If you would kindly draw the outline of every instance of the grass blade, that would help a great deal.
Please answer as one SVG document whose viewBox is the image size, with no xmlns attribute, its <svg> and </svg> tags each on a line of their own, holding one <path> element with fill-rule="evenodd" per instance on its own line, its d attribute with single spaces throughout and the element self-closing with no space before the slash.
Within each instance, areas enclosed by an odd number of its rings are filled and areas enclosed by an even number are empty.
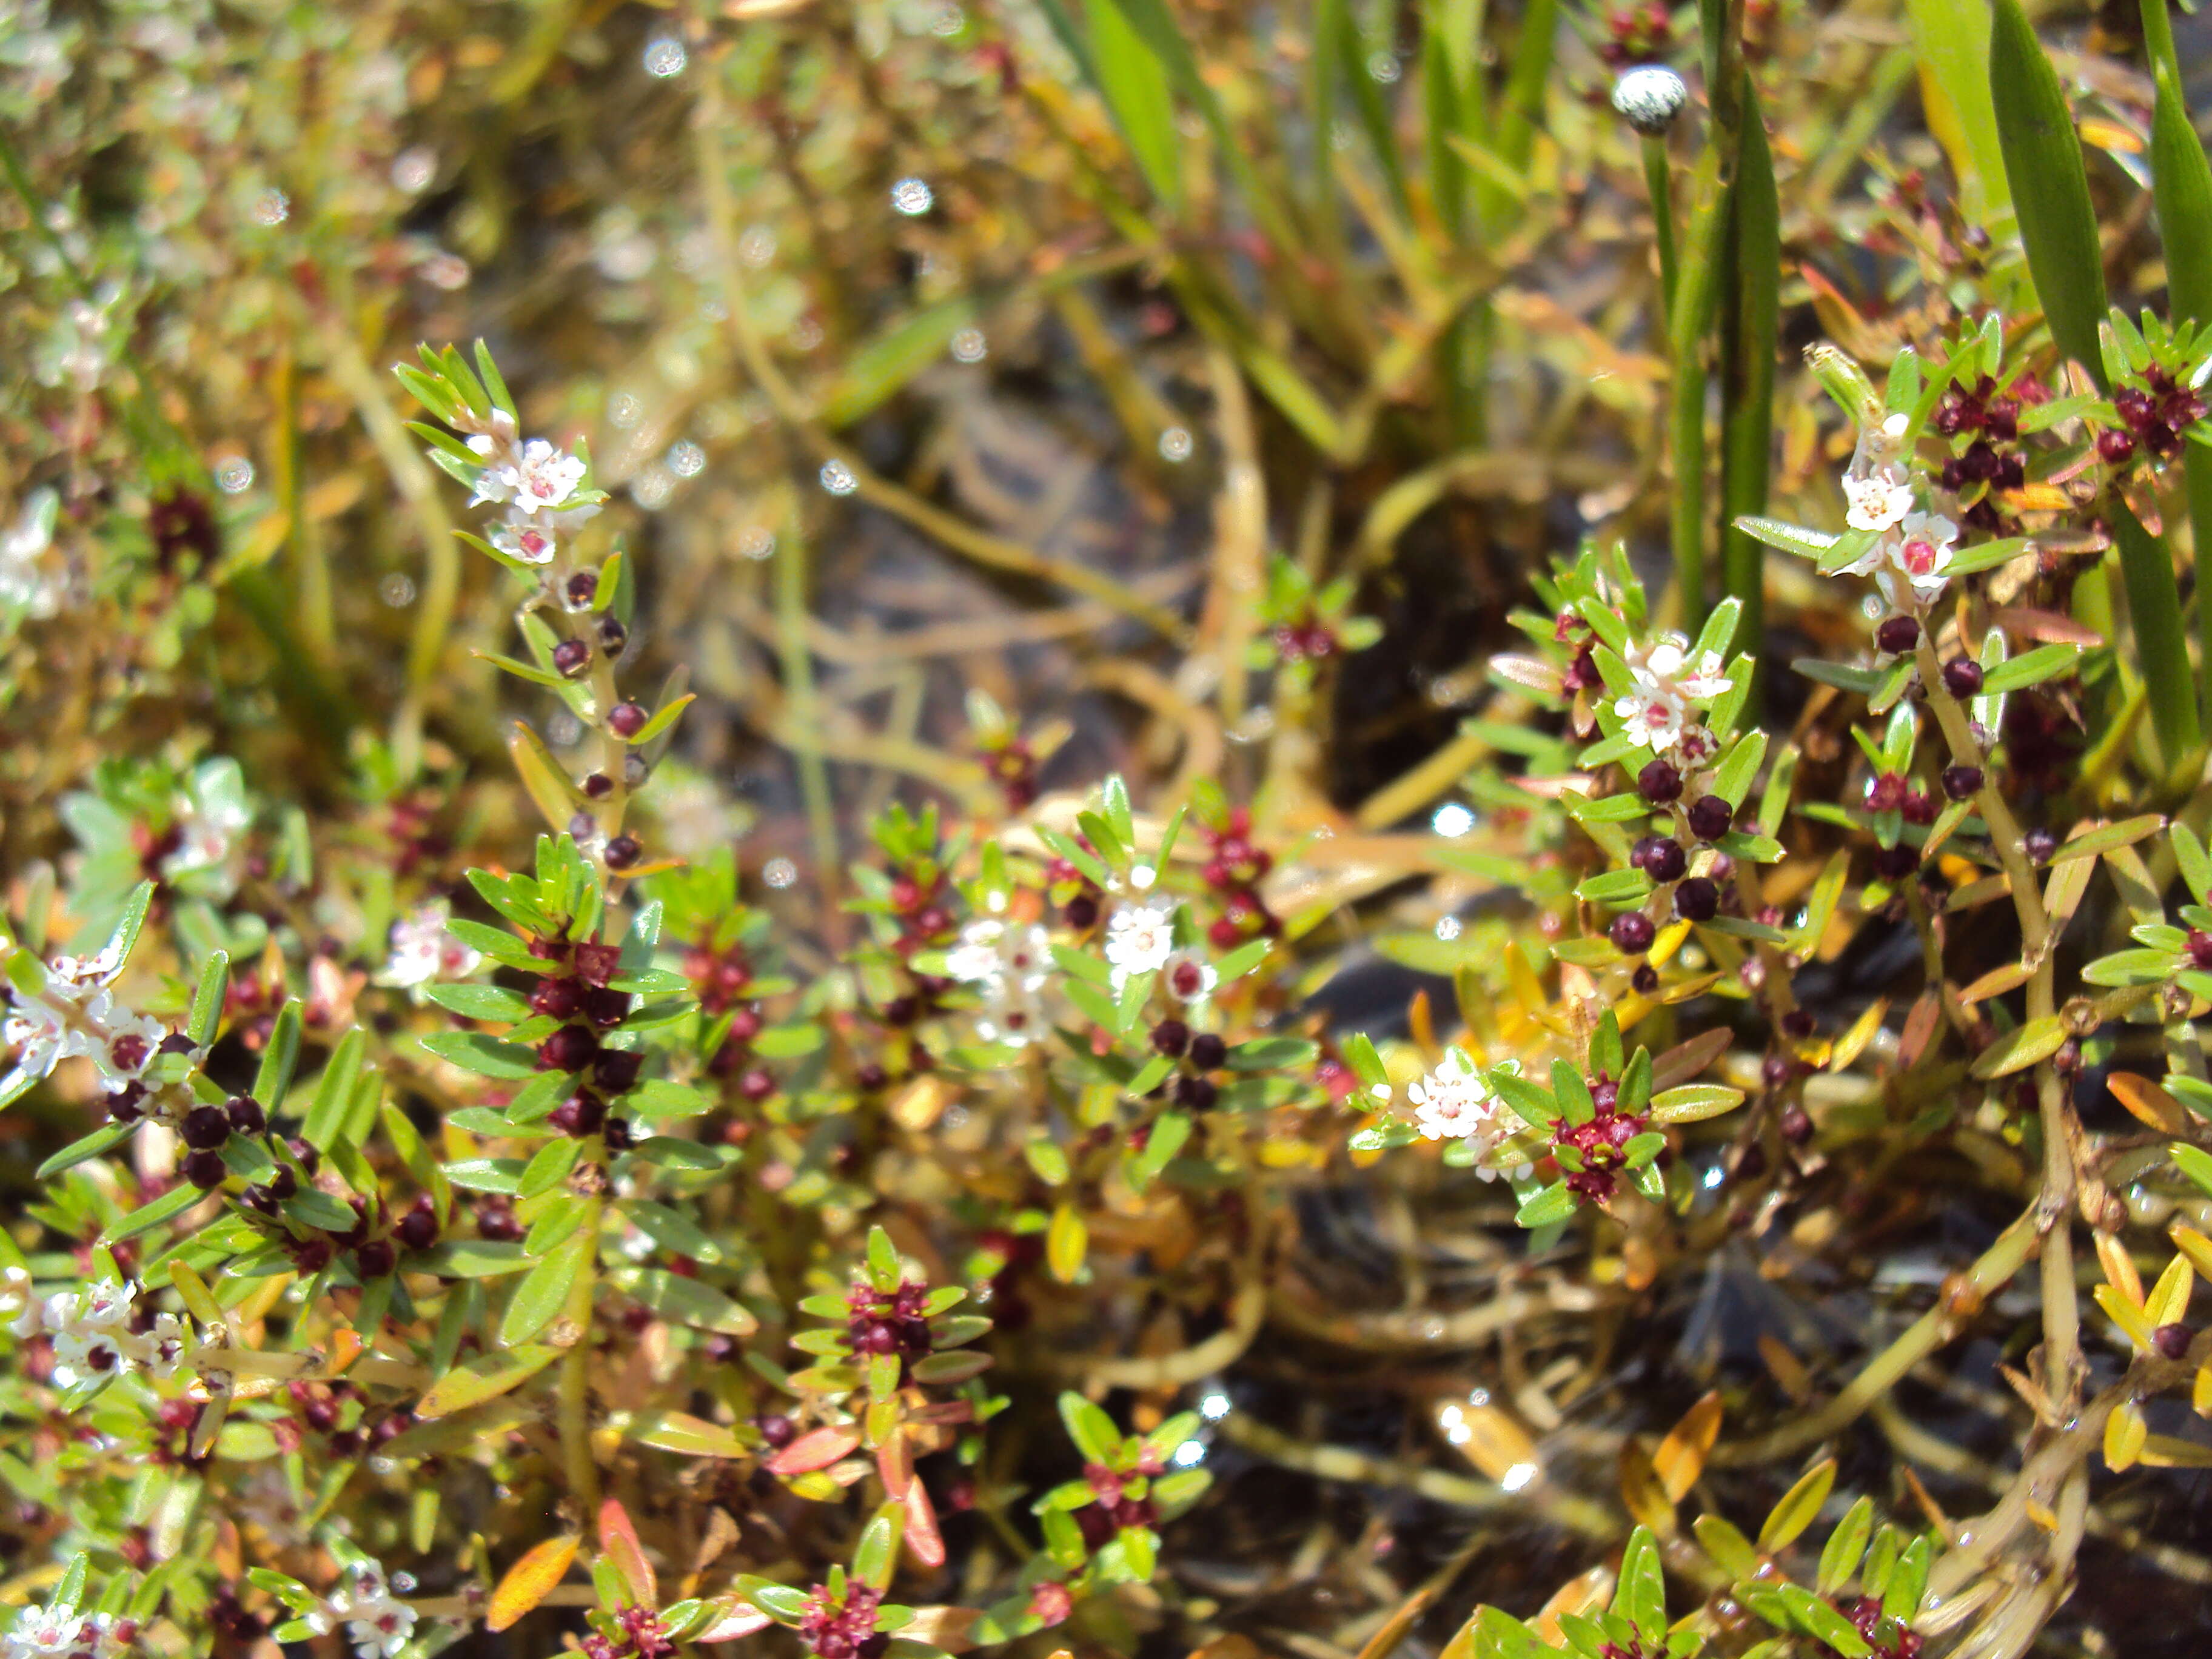
<svg viewBox="0 0 2212 1659">
<path fill-rule="evenodd" d="M 2075 358 L 2101 387 L 2106 380 L 2098 333 L 2106 309 L 2106 287 L 2095 217 L 2070 110 L 2057 76 L 2017 0 L 1996 0 L 1990 40 L 1989 79 L 1999 139 L 2030 274 L 2054 339 L 2063 355 Z"/>
<path fill-rule="evenodd" d="M 1184 200 L 1180 162 L 1182 144 L 1176 131 L 1169 70 L 1139 33 L 1116 0 L 1090 0 L 1086 9 L 1090 28 L 1091 64 L 1100 91 L 1155 197 L 1172 212 L 1180 215 Z"/>
<path fill-rule="evenodd" d="M 1906 0 L 1926 122 L 1950 158 L 1960 180 L 1962 210 L 1970 222 L 1987 227 L 2009 212 L 2011 192 L 1998 135 L 1989 55 L 1990 32 L 1984 0 Z"/>
<path fill-rule="evenodd" d="M 1743 611 L 1735 635 L 1756 653 L 1763 637 L 1765 544 L 1737 526 L 1739 518 L 1765 515 L 1771 463 L 1778 316 L 1779 208 L 1770 149 L 1755 90 L 1747 75 L 1740 152 L 1729 201 L 1730 271 L 1735 304 L 1723 315 L 1723 591 L 1740 602 Z"/>
</svg>

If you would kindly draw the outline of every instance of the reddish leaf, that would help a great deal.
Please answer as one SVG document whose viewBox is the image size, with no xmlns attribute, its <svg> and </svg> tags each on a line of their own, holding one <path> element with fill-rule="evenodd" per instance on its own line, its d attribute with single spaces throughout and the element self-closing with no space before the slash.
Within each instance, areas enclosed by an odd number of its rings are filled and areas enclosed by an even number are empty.
<svg viewBox="0 0 2212 1659">
<path fill-rule="evenodd" d="M 602 1504 L 599 1516 L 599 1537 L 602 1551 L 621 1573 L 635 1601 L 648 1607 L 658 1605 L 657 1579 L 625 1509 L 617 1499 L 609 1498 Z"/>
<path fill-rule="evenodd" d="M 933 1568 L 943 1565 L 946 1556 L 945 1547 L 939 1531 L 931 1500 L 919 1476 L 913 1477 L 908 1488 L 902 1529 L 903 1540 L 907 1551 L 921 1564 Z"/>
<path fill-rule="evenodd" d="M 769 1471 L 778 1475 L 798 1474 L 822 1469 L 850 1454 L 860 1445 L 860 1436 L 856 1429 L 826 1425 L 812 1431 L 794 1440 L 767 1462 Z"/>
</svg>

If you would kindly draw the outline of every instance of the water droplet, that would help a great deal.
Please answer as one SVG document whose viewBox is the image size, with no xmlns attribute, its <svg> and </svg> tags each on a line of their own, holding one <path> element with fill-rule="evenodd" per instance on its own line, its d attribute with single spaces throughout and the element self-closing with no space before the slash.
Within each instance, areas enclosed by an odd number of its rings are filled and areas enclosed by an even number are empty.
<svg viewBox="0 0 2212 1659">
<path fill-rule="evenodd" d="M 1436 938 L 1442 942 L 1450 942 L 1458 939 L 1462 931 L 1462 923 L 1456 916 L 1446 916 L 1438 920 L 1434 929 Z"/>
<path fill-rule="evenodd" d="M 988 353 L 988 343 L 981 331 L 971 327 L 960 330 L 952 336 L 949 349 L 955 359 L 963 363 L 971 364 L 982 361 Z"/>
<path fill-rule="evenodd" d="M 1466 805 L 1457 803 L 1449 803 L 1438 808 L 1432 817 L 1431 828 L 1434 833 L 1445 838 L 1456 838 L 1468 834 L 1475 823 L 1474 815 Z"/>
<path fill-rule="evenodd" d="M 763 879 L 769 887 L 779 890 L 790 887 L 797 880 L 798 872 L 795 864 L 787 858 L 778 857 L 769 860 L 763 868 Z"/>
<path fill-rule="evenodd" d="M 416 587 L 411 579 L 401 573 L 393 573 L 384 578 L 379 587 L 380 599 L 388 606 L 396 609 L 403 608 L 412 603 L 416 596 Z"/>
<path fill-rule="evenodd" d="M 289 204 L 288 196 L 281 190 L 271 188 L 263 191 L 256 199 L 252 209 L 252 216 L 261 226 L 272 227 L 283 223 L 289 216 Z"/>
<path fill-rule="evenodd" d="M 1376 82 L 1386 85 L 1395 83 L 1401 77 L 1401 69 L 1395 54 L 1387 51 L 1378 51 L 1370 56 L 1367 63 L 1367 68 L 1371 78 Z"/>
<path fill-rule="evenodd" d="M 394 187 L 411 195 L 427 189 L 435 176 L 437 160 L 435 152 L 426 146 L 414 146 L 402 152 L 393 161 L 390 176 Z"/>
<path fill-rule="evenodd" d="M 619 428 L 628 428 L 635 426 L 642 416 L 643 408 L 641 399 L 627 392 L 616 394 L 608 404 L 608 418 L 611 423 Z"/>
<path fill-rule="evenodd" d="M 1202 1396 L 1197 1405 L 1201 1415 L 1210 1421 L 1218 1421 L 1228 1415 L 1232 1407 L 1232 1401 L 1224 1392 L 1215 1390 Z"/>
<path fill-rule="evenodd" d="M 960 33 L 965 23 L 964 13 L 960 6 L 949 1 L 937 8 L 929 23 L 931 32 L 942 38 L 949 38 Z"/>
<path fill-rule="evenodd" d="M 580 738 L 583 728 L 578 719 L 573 714 L 564 710 L 555 714 L 548 722 L 546 734 L 549 743 L 555 748 L 567 748 L 574 746 Z"/>
<path fill-rule="evenodd" d="M 651 40 L 643 50 L 642 59 L 643 66 L 649 74 L 658 78 L 669 78 L 679 73 L 686 67 L 687 55 L 684 42 L 672 37 L 662 36 Z"/>
<path fill-rule="evenodd" d="M 704 467 L 706 458 L 704 450 L 696 443 L 685 440 L 672 447 L 666 457 L 666 465 L 678 477 L 689 477 L 696 476 Z"/>
<path fill-rule="evenodd" d="M 1172 463 L 1180 463 L 1188 459 L 1193 452 L 1194 441 L 1191 434 L 1183 427 L 1175 426 L 1168 428 L 1161 434 L 1158 442 L 1158 452 L 1164 459 Z"/>
<path fill-rule="evenodd" d="M 227 494 L 237 495 L 250 488 L 255 478 L 255 470 L 251 461 L 243 457 L 231 457 L 220 463 L 216 469 L 216 480 L 220 489 Z"/>
<path fill-rule="evenodd" d="M 802 352 L 811 352 L 821 344 L 824 337 L 823 329 L 818 322 L 811 317 L 803 317 L 795 323 L 789 331 L 789 340 L 795 349 Z"/>
<path fill-rule="evenodd" d="M 891 204 L 897 212 L 908 216 L 918 216 L 929 211 L 933 203 L 933 193 L 929 185 L 921 178 L 910 176 L 900 179 L 892 187 L 890 193 Z"/>
<path fill-rule="evenodd" d="M 738 542 L 738 550 L 743 556 L 753 561 L 764 561 L 773 556 L 776 547 L 776 539 L 773 533 L 764 528 L 755 526 L 744 532 Z"/>
<path fill-rule="evenodd" d="M 764 267 L 774 257 L 777 248 L 777 240 L 772 229 L 763 225 L 749 228 L 740 239 L 738 247 L 738 257 L 746 265 L 755 268 Z"/>
<path fill-rule="evenodd" d="M 666 505 L 672 495 L 676 481 L 674 475 L 666 468 L 656 463 L 641 470 L 630 483 L 629 493 L 638 506 L 648 511 L 657 510 Z"/>
<path fill-rule="evenodd" d="M 1186 1468 L 1196 1467 L 1205 1462 L 1206 1449 L 1201 1442 L 1194 1439 L 1184 1443 L 1173 1452 L 1171 1462 L 1176 1467 Z"/>
<path fill-rule="evenodd" d="M 852 494 L 857 489 L 857 480 L 852 471 L 843 462 L 833 459 L 821 467 L 819 477 L 822 487 L 833 495 L 842 496 Z"/>
</svg>

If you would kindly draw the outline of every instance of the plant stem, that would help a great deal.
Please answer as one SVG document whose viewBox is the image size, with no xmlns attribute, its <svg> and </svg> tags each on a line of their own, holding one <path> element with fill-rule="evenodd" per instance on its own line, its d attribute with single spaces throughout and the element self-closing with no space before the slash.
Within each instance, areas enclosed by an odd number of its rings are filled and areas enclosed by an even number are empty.
<svg viewBox="0 0 2212 1659">
<path fill-rule="evenodd" d="M 589 1370 L 598 1257 L 597 1242 L 605 1202 L 602 1197 L 588 1199 L 581 1231 L 595 1243 L 586 1253 L 564 1311 L 564 1318 L 575 1328 L 575 1340 L 562 1358 L 557 1386 L 557 1424 L 565 1480 L 570 1496 L 587 1516 L 598 1508 L 598 1480 L 590 1442 L 589 1401 Z"/>
<path fill-rule="evenodd" d="M 1640 140 L 1645 179 L 1653 212 L 1657 256 L 1660 271 L 1662 319 L 1672 320 L 1678 284 L 1678 263 L 1670 168 L 1664 136 L 1645 135 Z"/>
<path fill-rule="evenodd" d="M 1702 349 L 1713 318 L 1729 196 L 1720 173 L 1720 155 L 1716 144 L 1709 147 L 1698 167 L 1684 268 L 1670 319 L 1670 351 L 1674 369 L 1669 420 L 1670 444 L 1674 475 L 1670 522 L 1679 624 L 1693 635 L 1703 623 L 1706 609 L 1705 406 L 1707 379 Z"/>
</svg>

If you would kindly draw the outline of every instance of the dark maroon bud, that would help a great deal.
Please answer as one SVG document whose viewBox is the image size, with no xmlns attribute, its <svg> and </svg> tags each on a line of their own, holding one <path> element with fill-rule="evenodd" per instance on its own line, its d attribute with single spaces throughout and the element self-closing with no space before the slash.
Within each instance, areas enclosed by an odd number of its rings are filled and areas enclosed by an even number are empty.
<svg viewBox="0 0 2212 1659">
<path fill-rule="evenodd" d="M 319 1167 L 320 1152 L 308 1141 L 298 1137 L 291 1137 L 285 1142 L 286 1149 L 304 1174 L 311 1177 L 318 1172 Z"/>
<path fill-rule="evenodd" d="M 143 1101 L 145 1092 L 142 1086 L 133 1083 L 112 1092 L 106 1097 L 106 1103 L 112 1122 L 130 1123 L 138 1121 L 143 1115 Z"/>
<path fill-rule="evenodd" d="M 1630 851 L 1628 860 L 1632 868 L 1645 869 L 1651 856 L 1662 847 L 1668 844 L 1669 838 L 1655 835 L 1646 835 L 1633 843 Z"/>
<path fill-rule="evenodd" d="M 1896 615 L 1884 618 L 1876 627 L 1875 640 L 1878 649 L 1886 653 L 1896 655 L 1910 652 L 1917 646 L 1920 636 L 1920 625 L 1916 618 L 1908 615 Z"/>
<path fill-rule="evenodd" d="M 601 1049 L 593 1063 L 592 1075 L 595 1086 L 608 1095 L 621 1095 L 635 1085 L 641 1069 L 643 1055 L 635 1050 Z"/>
<path fill-rule="evenodd" d="M 612 793 L 613 781 L 603 773 L 593 772 L 584 778 L 581 787 L 587 798 L 594 800 L 604 799 Z"/>
<path fill-rule="evenodd" d="M 588 642 L 581 640 L 563 640 L 556 645 L 552 654 L 554 669 L 564 678 L 580 678 L 589 671 L 592 659 L 592 648 Z"/>
<path fill-rule="evenodd" d="M 854 1084 L 860 1091 L 872 1093 L 882 1090 L 889 1084 L 889 1073 L 884 1066 L 877 1062 L 864 1062 L 855 1069 Z"/>
<path fill-rule="evenodd" d="M 2039 826 L 2029 830 L 2023 835 L 2022 851 L 2033 864 L 2040 866 L 2047 863 L 2058 849 L 2057 836 L 2048 829 Z"/>
<path fill-rule="evenodd" d="M 1981 690 L 1984 679 L 1983 670 L 1978 662 L 1969 658 L 1958 658 L 1945 663 L 1942 669 L 1942 677 L 1946 690 L 1954 697 L 1964 698 L 1978 695 Z"/>
<path fill-rule="evenodd" d="M 1674 907 L 1677 916 L 1693 922 L 1709 921 L 1718 913 L 1719 890 L 1713 880 L 1704 878 L 1693 878 L 1680 884 L 1674 891 Z"/>
<path fill-rule="evenodd" d="M 1150 1042 L 1156 1053 L 1170 1057 L 1180 1057 L 1190 1042 L 1191 1035 L 1188 1026 L 1182 1020 L 1170 1018 L 1162 1021 L 1152 1029 Z"/>
<path fill-rule="evenodd" d="M 292 1197 L 298 1191 L 298 1177 L 290 1167 L 280 1165 L 264 1188 L 275 1199 L 280 1201 Z"/>
<path fill-rule="evenodd" d="M 592 571 L 580 571 L 571 574 L 565 584 L 565 594 L 569 604 L 577 606 L 589 605 L 596 597 L 599 580 L 598 572 Z"/>
<path fill-rule="evenodd" d="M 228 1119 L 223 1109 L 211 1105 L 201 1105 L 191 1109 L 185 1117 L 180 1127 L 181 1138 L 188 1147 L 197 1150 L 219 1149 L 228 1139 L 231 1131 Z"/>
<path fill-rule="evenodd" d="M 1762 1079 L 1770 1089 L 1779 1089 L 1786 1085 L 1796 1073 L 1796 1064 L 1788 1055 L 1770 1053 L 1762 1062 Z"/>
<path fill-rule="evenodd" d="M 1638 911 L 1624 912 L 1613 919 L 1608 929 L 1608 937 L 1616 948 L 1629 955 L 1638 955 L 1649 949 L 1656 935 L 1656 927 L 1649 917 Z"/>
<path fill-rule="evenodd" d="M 931 905 L 921 908 L 914 917 L 914 927 L 916 932 L 924 936 L 933 937 L 946 931 L 951 927 L 951 916 L 941 906 Z"/>
<path fill-rule="evenodd" d="M 2051 1062 L 2054 1070 L 2063 1078 L 2078 1075 L 2083 1060 L 2079 1040 L 2069 1037 L 2052 1056 Z"/>
<path fill-rule="evenodd" d="M 1638 963 L 1632 976 L 1632 989 L 1638 994 L 1648 997 L 1656 993 L 1661 986 L 1658 972 L 1647 963 Z"/>
<path fill-rule="evenodd" d="M 1916 790 L 1908 793 L 1899 809 L 1901 817 L 1905 823 L 1923 828 L 1932 824 L 1938 815 L 1938 808 L 1933 797 L 1923 792 Z"/>
<path fill-rule="evenodd" d="M 1982 788 L 1984 779 L 1981 769 L 1966 765 L 1954 765 L 1945 769 L 1942 775 L 1942 786 L 1946 797 L 1954 801 L 1961 801 L 1971 798 Z"/>
<path fill-rule="evenodd" d="M 611 1152 L 627 1150 L 635 1145 L 635 1132 L 629 1121 L 609 1117 L 601 1131 L 606 1146 Z"/>
<path fill-rule="evenodd" d="M 611 615 L 602 617 L 598 628 L 599 641 L 603 649 L 611 656 L 620 653 L 627 641 L 627 630 L 623 624 Z"/>
<path fill-rule="evenodd" d="M 908 1025 L 918 1017 L 920 1010 L 917 1000 L 910 996 L 900 996 L 884 1004 L 882 1012 L 882 1018 L 885 1024 L 896 1027 Z M 731 1034 L 733 1038 L 737 1038 L 737 1024 L 733 1021 Z M 738 1040 L 750 1041 L 750 1036 Z"/>
<path fill-rule="evenodd" d="M 2152 1334 L 2152 1344 L 2160 1355 L 2166 1359 L 2178 1361 L 2185 1358 L 2191 1342 L 2192 1332 L 2187 1325 L 2176 1322 L 2156 1327 Z"/>
<path fill-rule="evenodd" d="M 1785 1107 L 1780 1115 L 1778 1127 L 1784 1138 L 1793 1144 L 1801 1145 L 1808 1140 L 1814 1132 L 1814 1126 L 1809 1115 L 1802 1105 L 1793 1102 Z"/>
<path fill-rule="evenodd" d="M 479 1200 L 473 1210 L 478 1235 L 486 1240 L 506 1242 L 521 1238 L 525 1231 L 513 1210 L 511 1199 L 495 1194 Z"/>
<path fill-rule="evenodd" d="M 788 1445 L 797 1437 L 799 1431 L 796 1424 L 787 1416 L 779 1413 L 768 1413 L 754 1418 L 753 1423 L 767 1446 L 779 1449 Z"/>
<path fill-rule="evenodd" d="M 196 1047 L 191 1038 L 181 1032 L 173 1032 L 162 1038 L 156 1050 L 160 1054 L 191 1054 Z"/>
<path fill-rule="evenodd" d="M 636 702 L 626 701 L 615 706 L 607 715 L 607 726 L 617 736 L 626 739 L 631 738 L 644 727 L 649 718 L 647 711 Z"/>
<path fill-rule="evenodd" d="M 563 1133 L 574 1136 L 586 1136 L 599 1132 L 605 1119 L 605 1103 L 588 1091 L 580 1091 L 567 1099 L 549 1115 L 549 1122 Z"/>
<path fill-rule="evenodd" d="M 1679 799 L 1682 790 L 1682 776 L 1676 768 L 1666 761 L 1655 759 L 1642 769 L 1638 776 L 1637 786 L 1639 795 L 1649 804 L 1663 805 Z"/>
<path fill-rule="evenodd" d="M 180 1164 L 180 1173 L 191 1185 L 203 1190 L 209 1190 L 222 1185 L 228 1174 L 228 1168 L 219 1152 L 203 1149 L 189 1152 Z"/>
<path fill-rule="evenodd" d="M 1795 1041 L 1802 1041 L 1811 1036 L 1815 1027 L 1812 1014 L 1802 1008 L 1790 1010 L 1781 1018 L 1780 1027 L 1784 1036 Z"/>
<path fill-rule="evenodd" d="M 1884 772 L 1870 782 L 1864 801 L 1868 811 L 1877 814 L 1897 811 L 1901 809 L 1907 789 L 1904 777 L 1893 772 Z"/>
<path fill-rule="evenodd" d="M 428 1249 L 436 1243 L 440 1232 L 434 1208 L 425 1198 L 399 1218 L 394 1228 L 395 1236 L 411 1249 L 421 1250 Z"/>
<path fill-rule="evenodd" d="M 266 1113 L 261 1104 L 251 1096 L 241 1095 L 230 1097 L 224 1109 L 231 1129 L 238 1133 L 258 1134 L 265 1131 L 267 1125 Z"/>
<path fill-rule="evenodd" d="M 2134 456 L 2136 447 L 2136 440 L 2132 433 L 2124 429 L 2116 428 L 2104 429 L 2096 435 L 2095 445 L 2100 458 L 2108 464 L 2118 465 L 2128 463 Z"/>
<path fill-rule="evenodd" d="M 2193 966 L 2202 970 L 2212 971 L 2212 933 L 2191 927 L 2187 933 L 2185 947 Z"/>
<path fill-rule="evenodd" d="M 1687 823 L 1692 833 L 1703 842 L 1713 842 L 1729 833 L 1734 823 L 1735 809 L 1726 799 L 1709 793 L 1700 798 L 1688 809 Z"/>
<path fill-rule="evenodd" d="M 1901 842 L 1897 846 L 1878 848 L 1872 861 L 1875 874 L 1883 881 L 1893 884 L 1910 877 L 1920 864 L 1917 849 Z"/>
<path fill-rule="evenodd" d="M 1218 1093 L 1218 1086 L 1205 1077 L 1184 1076 L 1177 1079 L 1175 1088 L 1175 1099 L 1179 1105 L 1200 1111 L 1211 1109 L 1217 1103 Z"/>
<path fill-rule="evenodd" d="M 740 1076 L 738 1085 L 740 1095 L 748 1101 L 757 1103 L 767 1100 L 777 1092 L 777 1085 L 774 1075 L 764 1068 L 755 1067 L 748 1070 Z"/>
<path fill-rule="evenodd" d="M 603 854 L 604 861 L 609 869 L 619 871 L 631 867 L 639 860 L 642 853 L 641 844 L 636 837 L 625 833 L 614 837 L 607 842 Z"/>
<path fill-rule="evenodd" d="M 359 1276 L 365 1280 L 390 1275 L 397 1265 L 397 1253 L 389 1240 L 375 1239 L 362 1243 L 355 1252 L 355 1267 Z"/>
<path fill-rule="evenodd" d="M 1062 917 L 1067 926 L 1078 931 L 1086 931 L 1097 923 L 1099 914 L 1097 901 L 1089 895 L 1079 894 L 1063 906 Z"/>
<path fill-rule="evenodd" d="M 853 1345 L 857 1352 L 878 1355 L 886 1355 L 896 1352 L 898 1346 L 898 1333 L 890 1322 L 876 1321 L 864 1326 L 853 1336 Z"/>
<path fill-rule="evenodd" d="M 530 1005 L 533 1012 L 556 1019 L 565 1020 L 574 1017 L 581 1009 L 583 988 L 577 981 L 568 978 L 543 978 L 531 994 Z"/>
<path fill-rule="evenodd" d="M 591 1062 L 599 1048 L 597 1037 L 590 1030 L 580 1025 L 566 1025 L 549 1036 L 538 1048 L 538 1057 L 551 1070 L 567 1073 L 576 1073 Z"/>
<path fill-rule="evenodd" d="M 1192 1037 L 1188 1053 L 1189 1062 L 1197 1071 L 1206 1072 L 1219 1069 L 1225 1062 L 1227 1046 L 1224 1039 L 1216 1033 L 1198 1033 Z"/>
<path fill-rule="evenodd" d="M 131 1033 L 114 1038 L 110 1046 L 110 1055 L 116 1065 L 127 1071 L 136 1071 L 146 1064 L 151 1052 L 144 1039 Z"/>
</svg>

